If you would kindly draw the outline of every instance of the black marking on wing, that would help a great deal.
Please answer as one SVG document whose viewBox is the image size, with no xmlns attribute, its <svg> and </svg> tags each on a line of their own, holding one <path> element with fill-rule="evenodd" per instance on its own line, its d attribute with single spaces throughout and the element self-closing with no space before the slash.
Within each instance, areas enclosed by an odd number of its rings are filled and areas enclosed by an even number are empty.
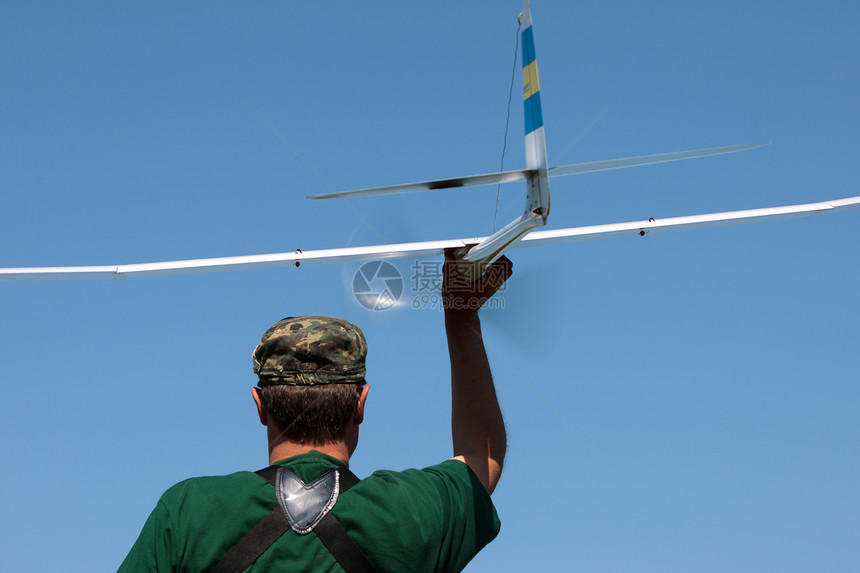
<svg viewBox="0 0 860 573">
<path fill-rule="evenodd" d="M 465 183 L 465 178 L 451 178 L 453 179 L 448 179 L 436 181 L 433 182 L 428 185 L 428 189 L 432 190 L 439 189 L 443 189 L 459 187 L 463 187 Z"/>
</svg>

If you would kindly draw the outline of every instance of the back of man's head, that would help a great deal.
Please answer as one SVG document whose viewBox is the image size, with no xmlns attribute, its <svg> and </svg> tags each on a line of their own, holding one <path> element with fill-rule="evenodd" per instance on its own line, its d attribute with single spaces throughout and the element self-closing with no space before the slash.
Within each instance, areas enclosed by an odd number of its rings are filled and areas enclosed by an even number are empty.
<svg viewBox="0 0 860 573">
<path fill-rule="evenodd" d="M 320 316 L 287 317 L 268 329 L 253 352 L 254 371 L 258 376 L 262 406 L 277 425 L 283 438 L 301 444 L 327 444 L 342 438 L 356 411 L 360 389 L 365 383 L 367 343 L 359 327 L 342 319 Z"/>
</svg>

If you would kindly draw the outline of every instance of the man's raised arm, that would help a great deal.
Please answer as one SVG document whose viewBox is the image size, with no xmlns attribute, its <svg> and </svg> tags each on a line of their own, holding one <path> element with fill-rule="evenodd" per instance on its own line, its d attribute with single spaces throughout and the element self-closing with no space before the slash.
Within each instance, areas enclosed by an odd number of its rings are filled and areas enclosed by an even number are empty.
<svg viewBox="0 0 860 573">
<path fill-rule="evenodd" d="M 472 263 L 459 263 L 446 255 L 442 296 L 445 307 L 445 323 L 451 366 L 452 388 L 452 431 L 454 458 L 467 463 L 488 491 L 492 493 L 500 477 L 506 449 L 506 434 L 483 342 L 478 311 L 481 305 L 495 293 L 512 273 L 512 264 L 506 257 L 502 257 L 487 269 L 483 276 L 471 283 L 458 273 L 457 266 Z"/>
</svg>

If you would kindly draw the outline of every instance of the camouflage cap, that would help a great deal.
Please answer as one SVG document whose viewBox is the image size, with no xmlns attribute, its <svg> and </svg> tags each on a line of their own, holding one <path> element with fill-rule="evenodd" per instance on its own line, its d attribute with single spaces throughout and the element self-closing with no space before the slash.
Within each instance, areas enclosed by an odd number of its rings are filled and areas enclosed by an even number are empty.
<svg viewBox="0 0 860 573">
<path fill-rule="evenodd" d="M 254 372 L 259 375 L 259 386 L 280 385 L 354 384 L 363 381 L 366 373 L 365 364 L 367 349 L 365 337 L 359 328 L 346 320 L 323 316 L 286 317 L 275 324 L 266 331 L 253 353 Z"/>
</svg>

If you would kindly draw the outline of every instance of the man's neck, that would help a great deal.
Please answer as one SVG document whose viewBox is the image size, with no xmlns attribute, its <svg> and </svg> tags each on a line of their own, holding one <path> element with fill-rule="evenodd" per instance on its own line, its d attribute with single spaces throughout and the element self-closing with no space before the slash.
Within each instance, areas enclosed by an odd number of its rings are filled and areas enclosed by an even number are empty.
<svg viewBox="0 0 860 573">
<path fill-rule="evenodd" d="M 282 441 L 273 445 L 270 444 L 269 453 L 269 460 L 270 464 L 282 459 L 299 455 L 315 450 L 344 462 L 349 466 L 349 451 L 345 442 L 338 442 L 326 444 L 302 444 L 286 441 Z"/>
</svg>

